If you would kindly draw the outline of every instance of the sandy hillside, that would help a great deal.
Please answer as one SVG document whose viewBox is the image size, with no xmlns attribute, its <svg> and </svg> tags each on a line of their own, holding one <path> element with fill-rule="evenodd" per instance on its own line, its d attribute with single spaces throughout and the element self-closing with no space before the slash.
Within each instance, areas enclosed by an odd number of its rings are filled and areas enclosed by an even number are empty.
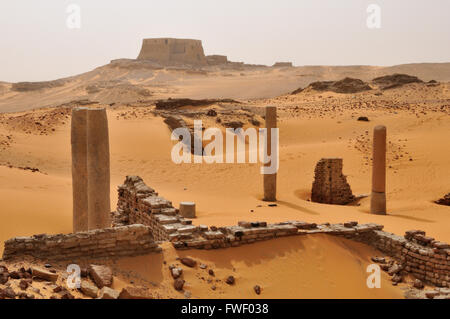
<svg viewBox="0 0 450 319">
<path fill-rule="evenodd" d="M 104 104 L 118 104 L 147 105 L 158 99 L 186 97 L 201 99 L 208 98 L 219 98 L 248 99 L 271 98 L 291 92 L 300 87 L 304 87 L 313 81 L 337 80 L 347 77 L 357 78 L 367 81 L 380 76 L 396 73 L 412 74 L 426 81 L 434 80 L 442 82 L 450 81 L 450 63 L 426 63 L 408 64 L 385 67 L 375 66 L 305 66 L 282 68 L 246 65 L 239 66 L 205 67 L 200 69 L 151 67 L 146 63 L 142 63 L 136 60 L 132 62 L 123 62 L 119 60 L 85 73 L 67 78 L 43 82 L 0 83 L 0 113 L 23 111 L 35 108 L 60 106 L 74 101 L 78 103 L 97 102 Z"/>
<path fill-rule="evenodd" d="M 280 145 L 280 168 L 278 176 L 278 207 L 269 207 L 262 200 L 262 177 L 259 173 L 260 164 L 174 164 L 170 157 L 172 145 L 169 129 L 161 116 L 155 115 L 153 105 L 129 107 L 120 103 L 108 108 L 111 151 L 111 190 L 112 208 L 116 203 L 116 186 L 123 182 L 126 175 L 140 175 L 144 181 L 177 206 L 180 201 L 191 200 L 196 202 L 198 219 L 194 223 L 219 226 L 236 224 L 240 220 L 262 220 L 270 222 L 293 220 L 334 223 L 355 220 L 361 223 L 374 222 L 385 225 L 385 230 L 400 234 L 409 229 L 422 229 L 441 241 L 450 242 L 450 208 L 432 203 L 450 191 L 447 178 L 450 174 L 448 139 L 450 128 L 450 83 L 435 84 L 413 83 L 397 88 L 383 91 L 375 90 L 351 94 L 320 92 L 308 89 L 296 95 L 284 95 L 273 98 L 244 101 L 239 107 L 258 109 L 265 105 L 276 105 L 279 109 Z M 70 106 L 0 114 L 0 242 L 12 237 L 44 233 L 70 233 L 72 220 L 70 145 Z M 365 266 L 374 252 L 367 247 L 322 236 L 311 238 L 288 238 L 236 248 L 211 252 L 191 251 L 190 255 L 216 267 L 222 277 L 234 268 L 242 290 L 234 291 L 220 283 L 214 293 L 194 272 L 187 275 L 190 280 L 193 297 L 250 297 L 252 285 L 259 284 L 264 288 L 264 297 L 340 297 L 383 298 L 400 297 L 401 290 L 390 288 L 374 294 L 362 286 Z M 309 201 L 315 163 L 322 157 L 343 157 L 344 171 L 355 195 L 370 193 L 371 131 L 379 123 L 387 126 L 389 143 L 387 180 L 388 216 L 369 215 L 369 198 L 362 199 L 360 205 L 348 206 L 323 205 Z M 155 257 L 145 256 L 119 261 L 121 269 L 133 269 L 149 280 L 164 281 L 167 275 L 157 266 L 146 268 Z M 169 262 L 180 254 L 165 246 L 164 257 Z M 208 109 L 224 109 L 223 104 L 194 108 L 205 115 Z M 233 117 L 249 125 L 247 119 L 237 113 Z M 369 122 L 356 121 L 359 116 L 368 116 Z M 221 125 L 204 115 L 211 125 Z M 346 273 L 350 268 L 353 278 L 348 280 Z M 8 111 L 4 104 L 0 104 L 1 111 Z"/>
</svg>

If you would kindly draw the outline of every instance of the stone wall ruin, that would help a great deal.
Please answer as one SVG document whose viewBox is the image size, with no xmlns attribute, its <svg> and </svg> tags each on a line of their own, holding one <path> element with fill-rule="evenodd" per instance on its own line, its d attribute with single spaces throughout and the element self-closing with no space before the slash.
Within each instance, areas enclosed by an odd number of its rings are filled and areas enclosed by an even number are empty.
<svg viewBox="0 0 450 319">
<path fill-rule="evenodd" d="M 335 204 L 344 205 L 352 202 L 355 198 L 345 176 L 342 171 L 343 165 L 343 160 L 340 158 L 323 158 L 316 164 L 315 171 L 315 175 L 312 189 L 311 200 L 314 202 L 329 204 Z"/>
<path fill-rule="evenodd" d="M 162 65 L 180 65 L 184 64 L 202 66 L 208 65 L 204 52 L 201 40 L 166 38 L 151 38 L 143 40 L 142 47 L 137 60 L 149 60 L 160 63 Z"/>
</svg>

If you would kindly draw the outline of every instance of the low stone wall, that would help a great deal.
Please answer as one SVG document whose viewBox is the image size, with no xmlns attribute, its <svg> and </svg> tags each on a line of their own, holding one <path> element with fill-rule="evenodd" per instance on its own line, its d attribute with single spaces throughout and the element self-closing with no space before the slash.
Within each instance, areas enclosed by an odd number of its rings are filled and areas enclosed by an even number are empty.
<svg viewBox="0 0 450 319">
<path fill-rule="evenodd" d="M 26 255 L 42 259 L 55 260 L 68 260 L 81 258 L 89 259 L 142 255 L 153 252 L 160 252 L 161 249 L 154 241 L 150 227 L 136 224 L 136 225 L 123 226 L 114 228 L 107 228 L 69 234 L 47 235 L 45 234 L 28 237 L 18 237 L 7 240 L 4 245 L 3 259 L 7 260 L 14 257 Z"/>
<path fill-rule="evenodd" d="M 433 238 L 425 236 L 425 232 L 417 230 L 407 231 L 403 237 L 390 233 L 379 230 L 375 230 L 370 232 L 360 233 L 356 231 L 338 235 L 367 244 L 394 258 L 400 263 L 403 270 L 413 275 L 417 278 L 441 287 L 450 287 L 450 244 L 437 241 Z"/>
</svg>

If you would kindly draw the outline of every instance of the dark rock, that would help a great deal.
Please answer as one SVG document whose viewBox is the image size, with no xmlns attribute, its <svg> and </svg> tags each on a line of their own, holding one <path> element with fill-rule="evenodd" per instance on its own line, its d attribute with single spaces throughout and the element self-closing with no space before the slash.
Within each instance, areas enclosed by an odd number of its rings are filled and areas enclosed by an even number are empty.
<svg viewBox="0 0 450 319">
<path fill-rule="evenodd" d="M 413 284 L 414 288 L 421 289 L 425 288 L 424 287 L 424 286 L 423 282 L 419 279 L 415 279 Z"/>
<path fill-rule="evenodd" d="M 210 109 L 206 114 L 207 116 L 211 116 L 212 117 L 217 116 L 217 112 L 213 109 Z"/>
<path fill-rule="evenodd" d="M 213 270 L 214 269 L 209 269 L 208 272 L 209 275 L 214 276 L 215 276 L 215 274 Z"/>
<path fill-rule="evenodd" d="M 9 276 L 11 277 L 9 278 L 16 279 L 20 279 L 21 277 L 20 273 L 17 271 L 12 271 Z"/>
<path fill-rule="evenodd" d="M 226 280 L 226 283 L 230 285 L 233 285 L 235 283 L 235 279 L 234 276 L 228 276 Z"/>
<path fill-rule="evenodd" d="M 15 298 L 17 294 L 16 293 L 11 287 L 8 287 L 3 290 L 3 294 L 4 294 L 6 298 L 14 299 Z"/>
<path fill-rule="evenodd" d="M 192 268 L 196 266 L 197 262 L 191 258 L 187 257 L 184 257 L 180 259 L 180 262 L 185 265 Z"/>
<path fill-rule="evenodd" d="M 183 285 L 184 287 L 185 281 L 183 279 L 179 278 L 174 281 L 174 288 L 178 291 L 184 290 L 183 289 Z"/>
<path fill-rule="evenodd" d="M 371 257 L 371 260 L 376 263 L 384 264 L 386 263 L 386 259 L 384 257 L 380 257 L 376 256 L 377 257 Z"/>
<path fill-rule="evenodd" d="M 434 202 L 437 204 L 443 205 L 450 206 L 450 193 L 447 194 L 442 198 Z"/>
<path fill-rule="evenodd" d="M 389 75 L 378 77 L 373 79 L 372 82 L 379 85 L 382 90 L 385 90 L 400 87 L 406 84 L 411 83 L 422 83 L 424 82 L 415 76 L 411 76 L 406 74 L 391 74 L 393 75 Z"/>
<path fill-rule="evenodd" d="M 368 117 L 364 116 L 361 116 L 356 120 L 360 121 L 364 121 L 368 122 L 369 121 Z"/>
<path fill-rule="evenodd" d="M 261 291 L 261 287 L 259 285 L 255 285 L 254 288 L 255 293 L 258 295 L 260 295 Z"/>
<path fill-rule="evenodd" d="M 21 280 L 19 284 L 19 288 L 22 290 L 26 290 L 27 289 L 29 285 L 27 281 L 25 280 Z"/>
</svg>

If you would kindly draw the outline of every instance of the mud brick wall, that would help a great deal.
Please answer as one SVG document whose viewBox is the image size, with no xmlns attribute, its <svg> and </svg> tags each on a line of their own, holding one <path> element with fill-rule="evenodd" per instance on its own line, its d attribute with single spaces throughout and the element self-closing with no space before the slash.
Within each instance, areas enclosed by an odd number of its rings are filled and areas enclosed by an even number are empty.
<svg viewBox="0 0 450 319">
<path fill-rule="evenodd" d="M 349 222 L 338 224 L 325 223 L 320 225 L 299 221 L 290 221 L 272 224 L 260 221 L 256 222 L 239 221 L 236 226 L 220 227 L 201 225 L 192 225 L 192 221 L 181 217 L 171 203 L 158 195 L 155 191 L 146 185 L 140 177 L 134 176 L 128 176 L 123 185 L 119 186 L 119 200 L 114 222 L 123 225 L 129 223 L 140 222 L 149 227 L 154 234 L 156 240 L 169 241 L 178 249 L 214 249 L 232 247 L 285 236 L 310 235 L 320 233 L 343 237 L 352 240 L 365 243 L 394 258 L 401 264 L 405 271 L 429 283 L 439 286 L 450 287 L 450 245 L 437 241 L 433 238 L 426 236 L 424 231 L 408 231 L 403 237 L 383 231 L 383 226 L 374 223 L 362 224 L 355 222 Z M 342 171 L 342 159 L 331 159 L 331 163 L 337 163 L 335 174 Z M 351 193 L 348 186 L 347 197 Z M 330 163 L 328 159 L 322 163 Z"/>
<path fill-rule="evenodd" d="M 178 224 L 180 227 L 184 224 L 191 223 L 191 221 L 185 220 L 178 214 L 178 210 L 173 207 L 171 202 L 161 197 L 151 188 L 146 185 L 140 177 L 136 176 L 127 176 L 124 184 L 118 187 L 118 202 L 116 212 L 112 213 L 112 223 L 113 227 L 137 223 L 149 226 L 156 241 L 169 241 L 170 230 L 164 225 L 169 224 Z"/>
<path fill-rule="evenodd" d="M 362 242 L 375 248 L 397 260 L 401 265 L 402 269 L 420 279 L 437 286 L 444 287 L 450 287 L 450 245 L 446 243 L 440 242 L 431 237 L 426 236 L 424 231 L 416 230 L 407 231 L 404 236 L 400 236 L 380 230 L 375 230 L 368 232 L 360 233 L 356 231 L 344 233 L 336 234 L 335 235 L 343 236 L 350 239 Z"/>
<path fill-rule="evenodd" d="M 316 164 L 315 171 L 315 176 L 312 188 L 311 200 L 314 202 L 330 204 L 337 204 L 344 205 L 349 203 L 355 199 L 349 184 L 347 182 L 346 176 L 342 174 L 343 164 L 343 160 L 340 158 L 323 158 Z"/>
<path fill-rule="evenodd" d="M 113 228 L 100 229 L 69 234 L 47 235 L 45 234 L 28 237 L 17 237 L 5 241 L 3 256 L 5 260 L 24 255 L 35 257 L 40 259 L 57 260 L 93 259 L 102 258 L 142 255 L 153 252 L 160 252 L 161 249 L 154 241 L 150 228 L 143 225 L 130 225 Z"/>
</svg>

